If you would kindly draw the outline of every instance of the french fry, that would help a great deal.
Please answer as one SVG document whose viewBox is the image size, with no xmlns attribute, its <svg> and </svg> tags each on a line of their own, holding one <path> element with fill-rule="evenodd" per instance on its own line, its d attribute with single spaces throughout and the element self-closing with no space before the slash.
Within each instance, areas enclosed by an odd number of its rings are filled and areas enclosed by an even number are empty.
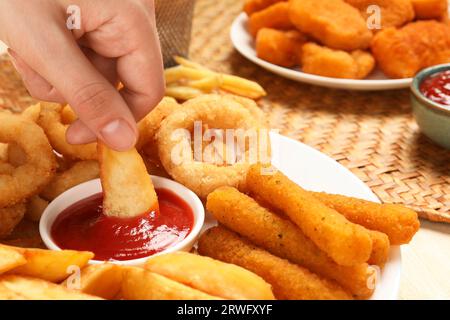
<svg viewBox="0 0 450 320">
<path fill-rule="evenodd" d="M 26 260 L 24 256 L 19 252 L 18 251 L 8 247 L 4 246 L 0 246 L 0 274 L 1 274 L 17 267 L 26 263 Z"/>
<path fill-rule="evenodd" d="M 166 95 L 174 98 L 178 100 L 189 100 L 197 97 L 202 95 L 203 93 L 204 92 L 198 89 L 185 86 L 170 86 L 166 88 Z"/>
<path fill-rule="evenodd" d="M 102 264 L 90 265 L 82 269 L 80 275 L 80 287 L 76 289 L 80 292 L 91 295 L 100 297 L 104 299 L 114 299 L 120 292 L 122 284 L 123 270 L 120 266 L 108 263 Z M 68 278 L 61 285 L 70 289 L 70 283 Z"/>
<path fill-rule="evenodd" d="M 303 232 L 310 239 L 322 250 L 328 254 L 338 265 L 347 266 L 357 265 L 368 261 L 372 251 L 372 242 L 368 230 L 361 226 L 353 223 L 349 221 L 335 210 L 328 207 L 280 172 L 278 171 L 272 174 L 262 174 L 264 167 L 258 164 L 251 166 L 248 172 L 246 181 L 246 185 L 250 192 L 270 203 L 276 208 L 283 211 Z"/>
<path fill-rule="evenodd" d="M 124 276 L 122 284 L 121 295 L 122 298 L 128 300 L 219 300 L 220 298 L 212 296 L 184 285 L 160 275 L 141 268 L 129 267 L 124 272 Z"/>
<path fill-rule="evenodd" d="M 200 64 L 194 62 L 180 56 L 174 56 L 174 60 L 180 65 L 190 68 L 200 70 L 205 70 L 209 71 L 208 69 Z"/>
<path fill-rule="evenodd" d="M 118 152 L 108 148 L 103 143 L 98 142 L 98 156 L 100 164 L 100 174 L 104 197 L 103 204 L 104 215 L 124 218 L 138 216 L 147 212 L 154 211 L 159 211 L 158 199 L 151 179 L 147 172 L 144 161 L 135 148 L 124 152 Z"/>
<path fill-rule="evenodd" d="M 214 296 L 221 297 L 225 299 L 242 300 L 273 300 L 274 298 L 270 285 L 260 277 L 249 271 L 235 265 L 226 263 L 206 257 L 188 253 L 178 252 L 178 253 L 162 255 L 149 259 L 144 267 L 150 271 Z"/>
<path fill-rule="evenodd" d="M 26 259 L 26 263 L 15 268 L 9 271 L 8 274 L 12 274 L 37 278 L 53 282 L 61 282 L 69 276 L 68 269 L 71 266 L 77 266 L 80 268 L 84 267 L 94 256 L 94 254 L 90 252 L 67 250 L 58 251 L 41 249 L 12 247 L 3 245 L 0 245 L 0 248 L 4 248 L 13 250 L 22 255 Z"/>
<path fill-rule="evenodd" d="M 77 292 L 69 290 L 62 286 L 53 283 L 38 279 L 13 275 L 0 276 L 0 300 L 100 300 L 100 298 Z"/>
</svg>

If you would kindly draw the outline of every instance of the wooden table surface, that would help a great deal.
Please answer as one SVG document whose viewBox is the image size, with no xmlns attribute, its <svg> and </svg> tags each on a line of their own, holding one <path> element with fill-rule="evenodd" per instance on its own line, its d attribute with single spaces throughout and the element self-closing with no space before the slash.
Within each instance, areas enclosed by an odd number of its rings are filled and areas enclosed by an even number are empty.
<svg viewBox="0 0 450 320">
<path fill-rule="evenodd" d="M 422 220 L 420 230 L 409 245 L 402 247 L 402 276 L 399 299 L 450 299 L 450 224 L 434 223 Z M 0 41 L 0 54 L 7 49 Z"/>
</svg>

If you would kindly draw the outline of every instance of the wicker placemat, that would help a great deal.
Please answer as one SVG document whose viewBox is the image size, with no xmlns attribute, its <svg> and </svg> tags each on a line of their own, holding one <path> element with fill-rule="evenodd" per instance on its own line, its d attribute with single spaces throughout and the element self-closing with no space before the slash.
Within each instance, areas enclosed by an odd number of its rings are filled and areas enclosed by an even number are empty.
<svg viewBox="0 0 450 320">
<path fill-rule="evenodd" d="M 354 92 L 328 89 L 302 84 L 281 78 L 258 67 L 239 55 L 232 47 L 229 37 L 229 28 L 232 21 L 241 11 L 241 2 L 234 0 L 211 1 L 207 0 L 197 0 L 191 46 L 191 58 L 215 70 L 232 73 L 256 80 L 263 85 L 270 95 L 259 102 L 269 116 L 272 127 L 279 130 L 283 134 L 303 142 L 329 155 L 348 168 L 367 184 L 385 202 L 406 204 L 419 212 L 422 217 L 433 221 L 450 222 L 450 152 L 442 149 L 420 134 L 411 113 L 408 90 L 380 92 Z M 17 111 L 30 104 L 31 100 L 24 89 L 19 79 L 5 58 L 0 58 L 0 105 Z"/>
</svg>

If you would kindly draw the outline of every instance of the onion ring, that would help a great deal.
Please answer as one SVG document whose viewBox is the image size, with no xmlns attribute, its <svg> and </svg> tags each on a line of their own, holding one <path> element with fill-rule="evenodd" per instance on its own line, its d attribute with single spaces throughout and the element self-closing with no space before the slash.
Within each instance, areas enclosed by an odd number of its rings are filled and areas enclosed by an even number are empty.
<svg viewBox="0 0 450 320">
<path fill-rule="evenodd" d="M 34 123 L 19 116 L 0 113 L 0 142 L 7 143 L 15 142 L 26 153 L 26 163 L 17 167 L 11 175 L 6 174 L 0 175 L 0 207 L 8 207 L 17 204 L 23 200 L 39 193 L 41 190 L 52 178 L 56 169 L 56 160 L 52 149 L 42 129 Z"/>
<path fill-rule="evenodd" d="M 27 202 L 25 215 L 27 219 L 34 222 L 38 222 L 49 203 L 49 202 L 45 200 L 39 196 L 34 196 L 30 198 L 28 202 Z"/>
<path fill-rule="evenodd" d="M 260 131 L 263 127 L 260 123 L 245 106 L 237 100 L 227 96 L 213 95 L 206 95 L 184 102 L 183 108 L 174 111 L 162 122 L 157 135 L 157 140 L 160 158 L 163 165 L 172 178 L 188 187 L 203 198 L 218 187 L 225 186 L 233 186 L 238 187 L 244 180 L 249 167 L 252 162 L 257 162 L 262 150 L 262 141 Z M 195 127 L 196 121 L 201 121 L 202 125 L 218 129 L 223 132 L 223 129 L 231 129 L 240 130 L 245 132 L 250 131 L 254 133 L 258 143 L 256 150 L 245 142 L 246 149 L 242 151 L 244 157 L 232 163 L 228 161 L 227 155 L 230 151 L 227 144 L 220 143 L 219 147 L 223 152 L 223 159 L 227 159 L 222 165 L 209 161 L 205 161 L 203 151 L 199 160 L 196 150 L 192 148 L 192 140 L 196 140 L 194 131 L 194 139 L 192 139 L 191 134 Z M 257 154 L 257 158 L 252 160 L 249 153 Z M 205 150 L 215 143 L 215 139 Z M 265 138 L 266 145 L 270 144 Z"/>
<path fill-rule="evenodd" d="M 5 208 L 0 208 L 0 239 L 4 238 L 10 235 L 14 229 L 20 222 L 22 220 L 26 210 L 26 204 L 20 203 L 11 207 Z"/>
<path fill-rule="evenodd" d="M 76 162 L 68 169 L 62 172 L 58 173 L 54 178 L 44 189 L 41 193 L 40 196 L 46 200 L 51 201 L 64 192 L 69 189 L 77 185 L 82 183 L 99 177 L 99 166 L 98 161 L 90 160 Z"/>
<path fill-rule="evenodd" d="M 92 143 L 84 145 L 71 145 L 66 140 L 66 132 L 69 124 L 63 124 L 61 113 L 65 107 L 61 105 L 50 103 L 41 103 L 41 111 L 37 123 L 42 127 L 48 138 L 53 148 L 59 153 L 69 158 L 83 160 L 93 160 L 97 159 L 97 143 Z"/>
</svg>

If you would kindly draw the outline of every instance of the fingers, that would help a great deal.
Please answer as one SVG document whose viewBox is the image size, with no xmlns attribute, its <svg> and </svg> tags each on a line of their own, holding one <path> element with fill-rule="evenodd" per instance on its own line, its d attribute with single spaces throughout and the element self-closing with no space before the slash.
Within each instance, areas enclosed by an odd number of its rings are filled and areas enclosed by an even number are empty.
<svg viewBox="0 0 450 320">
<path fill-rule="evenodd" d="M 76 120 L 75 122 L 71 124 L 66 132 L 66 138 L 68 142 L 68 143 L 76 145 L 83 144 L 92 143 L 90 142 L 95 142 L 97 139 L 96 135 L 81 121 L 80 120 Z"/>
<path fill-rule="evenodd" d="M 40 100 L 56 102 L 64 104 L 65 100 L 59 92 L 55 88 L 36 72 L 21 58 L 12 50 L 8 48 L 8 52 L 11 58 L 13 64 L 21 76 L 25 86 L 29 92 L 31 96 L 35 98 Z"/>
</svg>

